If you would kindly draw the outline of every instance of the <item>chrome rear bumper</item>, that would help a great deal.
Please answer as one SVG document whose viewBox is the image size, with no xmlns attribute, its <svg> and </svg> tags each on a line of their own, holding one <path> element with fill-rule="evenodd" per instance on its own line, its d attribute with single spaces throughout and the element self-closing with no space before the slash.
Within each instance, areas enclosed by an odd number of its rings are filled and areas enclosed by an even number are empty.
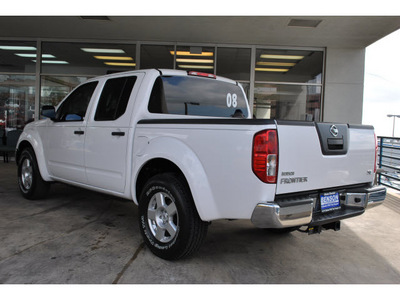
<svg viewBox="0 0 400 300">
<path fill-rule="evenodd" d="M 308 203 L 299 205 L 295 205 L 288 207 L 282 207 L 278 204 L 274 202 L 272 203 L 261 203 L 257 205 L 253 212 L 251 220 L 253 224 L 257 227 L 264 228 L 282 228 L 287 227 L 298 226 L 310 223 L 312 219 L 312 215 L 314 203 L 312 199 Z"/>
<path fill-rule="evenodd" d="M 252 215 L 251 220 L 256 227 L 265 228 L 279 228 L 301 226 L 316 223 L 327 223 L 362 214 L 366 208 L 370 208 L 382 204 L 386 196 L 386 188 L 381 186 L 375 186 L 375 187 L 363 189 L 353 189 L 340 193 L 341 205 L 341 209 L 329 214 L 322 214 L 316 210 L 316 205 L 319 198 L 313 194 L 313 196 L 303 197 L 295 199 L 293 198 L 284 201 L 267 203 L 259 203 L 255 208 Z"/>
<path fill-rule="evenodd" d="M 369 191 L 367 194 L 367 209 L 377 206 L 383 203 L 383 202 L 386 197 L 386 191 L 387 191 L 385 187 L 377 186 L 376 187 L 369 189 Z"/>
</svg>

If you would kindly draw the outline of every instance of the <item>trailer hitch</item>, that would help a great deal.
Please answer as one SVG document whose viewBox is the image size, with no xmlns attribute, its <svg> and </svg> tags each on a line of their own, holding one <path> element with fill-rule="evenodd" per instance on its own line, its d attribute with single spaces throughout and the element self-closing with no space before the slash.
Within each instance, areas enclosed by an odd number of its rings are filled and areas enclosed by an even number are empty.
<svg viewBox="0 0 400 300">
<path fill-rule="evenodd" d="M 308 235 L 316 234 L 320 234 L 322 230 L 330 230 L 339 231 L 340 229 L 340 221 L 336 221 L 336 222 L 329 223 L 321 225 L 311 226 L 309 226 L 305 231 L 301 231 L 308 233 Z"/>
</svg>

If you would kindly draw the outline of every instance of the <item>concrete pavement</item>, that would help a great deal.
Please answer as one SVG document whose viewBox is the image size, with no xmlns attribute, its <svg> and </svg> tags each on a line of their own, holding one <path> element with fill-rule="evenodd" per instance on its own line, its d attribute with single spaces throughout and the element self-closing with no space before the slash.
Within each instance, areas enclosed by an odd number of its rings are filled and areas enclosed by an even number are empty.
<svg viewBox="0 0 400 300">
<path fill-rule="evenodd" d="M 277 234 L 256 228 L 248 221 L 217 221 L 212 223 L 203 246 L 195 256 L 180 261 L 170 262 L 157 258 L 144 246 L 137 224 L 137 209 L 133 202 L 60 184 L 53 184 L 47 200 L 33 201 L 25 200 L 19 193 L 16 181 L 16 167 L 14 162 L 0 164 L 0 283 L 100 283 L 259 283 L 263 284 L 272 283 L 400 283 L 400 210 L 397 205 L 388 203 L 367 211 L 364 215 L 342 222 L 342 228 L 339 232 L 325 231 L 320 235 L 309 236 L 303 233 Z"/>
</svg>

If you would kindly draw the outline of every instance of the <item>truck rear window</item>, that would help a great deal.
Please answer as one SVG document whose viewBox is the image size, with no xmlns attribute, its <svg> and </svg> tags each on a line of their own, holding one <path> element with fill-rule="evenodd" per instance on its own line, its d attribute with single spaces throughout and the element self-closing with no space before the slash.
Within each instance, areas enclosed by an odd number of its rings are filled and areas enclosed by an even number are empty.
<svg viewBox="0 0 400 300">
<path fill-rule="evenodd" d="M 160 76 L 155 83 L 151 95 L 148 108 L 151 113 L 159 113 L 185 115 L 207 116 L 216 117 L 248 117 L 248 111 L 245 97 L 241 88 L 235 84 L 219 81 L 214 79 L 180 76 Z"/>
</svg>

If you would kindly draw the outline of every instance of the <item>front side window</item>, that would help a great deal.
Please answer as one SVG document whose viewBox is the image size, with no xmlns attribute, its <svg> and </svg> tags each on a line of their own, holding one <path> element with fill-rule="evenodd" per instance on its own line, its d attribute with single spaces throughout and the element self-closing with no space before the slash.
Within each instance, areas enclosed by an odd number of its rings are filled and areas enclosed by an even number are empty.
<svg viewBox="0 0 400 300">
<path fill-rule="evenodd" d="M 213 79 L 207 78 L 183 76 L 161 76 L 155 82 L 150 99 L 148 108 L 151 113 L 159 113 L 219 117 L 248 117 L 248 112 L 246 99 L 242 90 L 238 85 Z"/>
<path fill-rule="evenodd" d="M 125 113 L 129 98 L 135 82 L 137 77 L 133 76 L 131 77 L 124 77 L 111 79 L 107 80 L 101 95 L 96 112 L 95 117 L 95 121 L 111 121 L 117 119 Z"/>
<path fill-rule="evenodd" d="M 99 82 L 90 82 L 79 87 L 71 93 L 58 109 L 57 111 L 55 121 L 83 121 L 89 103 L 93 93 L 98 83 Z"/>
</svg>

